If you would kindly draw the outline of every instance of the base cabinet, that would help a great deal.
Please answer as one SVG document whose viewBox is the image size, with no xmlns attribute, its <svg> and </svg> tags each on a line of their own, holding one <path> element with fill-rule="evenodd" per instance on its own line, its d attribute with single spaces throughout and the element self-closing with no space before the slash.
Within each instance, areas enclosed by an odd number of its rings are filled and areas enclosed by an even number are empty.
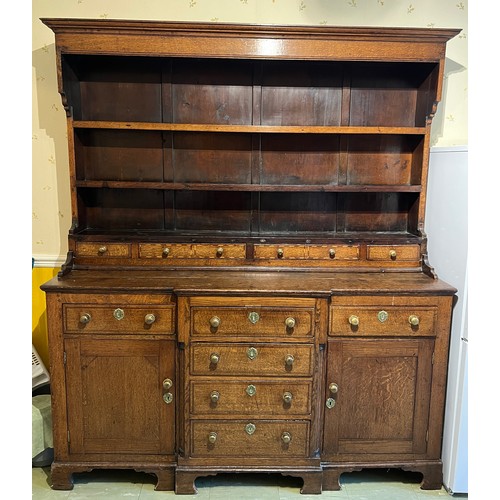
<svg viewBox="0 0 500 500">
<path fill-rule="evenodd" d="M 340 474 L 366 467 L 392 467 L 421 472 L 425 488 L 441 487 L 440 441 L 441 437 L 451 304 L 451 294 L 403 296 L 355 295 L 326 295 L 326 290 L 288 292 L 281 294 L 185 294 L 181 288 L 170 293 L 116 293 L 112 286 L 107 293 L 75 293 L 74 277 L 70 292 L 56 290 L 65 284 L 57 279 L 46 285 L 53 380 L 55 459 L 52 469 L 52 486 L 57 489 L 71 489 L 73 473 L 96 468 L 129 468 L 157 474 L 157 489 L 174 489 L 179 494 L 194 494 L 196 477 L 224 472 L 278 472 L 303 478 L 303 494 L 339 489 Z M 191 273 L 189 284 L 198 276 Z"/>
</svg>

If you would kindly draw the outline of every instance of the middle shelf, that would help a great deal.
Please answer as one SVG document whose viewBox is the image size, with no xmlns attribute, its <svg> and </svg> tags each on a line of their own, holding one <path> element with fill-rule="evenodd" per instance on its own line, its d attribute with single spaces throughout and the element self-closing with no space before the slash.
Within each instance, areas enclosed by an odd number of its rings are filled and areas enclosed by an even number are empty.
<svg viewBox="0 0 500 500">
<path fill-rule="evenodd" d="M 203 132 L 142 129 L 74 128 L 75 157 L 75 179 L 78 187 L 88 187 L 173 189 L 263 191 L 283 190 L 296 191 L 376 191 L 420 192 L 421 188 L 422 170 L 427 165 L 423 153 L 428 136 L 424 134 L 389 134 L 263 133 Z"/>
</svg>

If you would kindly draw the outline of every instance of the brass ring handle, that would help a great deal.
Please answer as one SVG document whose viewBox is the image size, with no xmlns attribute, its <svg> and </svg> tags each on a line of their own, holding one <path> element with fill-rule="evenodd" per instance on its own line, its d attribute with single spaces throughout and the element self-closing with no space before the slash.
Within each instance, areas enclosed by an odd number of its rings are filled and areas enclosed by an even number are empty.
<svg viewBox="0 0 500 500">
<path fill-rule="evenodd" d="M 418 326 L 419 324 L 419 320 L 418 316 L 414 315 L 410 315 L 408 319 L 409 323 L 413 326 Z"/>
<path fill-rule="evenodd" d="M 329 389 L 331 393 L 336 394 L 338 391 L 338 385 L 336 383 L 332 383 L 329 385 Z"/>
<path fill-rule="evenodd" d="M 359 317 L 355 315 L 351 315 L 350 317 L 349 315 L 348 322 L 353 326 L 358 326 L 359 324 Z"/>
<path fill-rule="evenodd" d="M 208 441 L 210 444 L 214 444 L 216 442 L 217 438 L 217 433 L 215 432 L 210 432 L 208 436 Z"/>
<path fill-rule="evenodd" d="M 216 251 L 216 255 L 217 257 L 221 257 L 223 254 L 223 249 L 224 251 L 223 247 L 218 247 Z"/>
<path fill-rule="evenodd" d="M 107 248 L 105 245 L 100 247 L 99 246 L 98 253 L 102 255 L 102 254 L 106 253 L 108 249 Z"/>
<path fill-rule="evenodd" d="M 294 362 L 294 356 L 290 354 L 287 354 L 285 358 L 285 364 L 288 366 L 292 366 Z"/>
<path fill-rule="evenodd" d="M 292 438 L 290 433 L 288 432 L 283 432 L 281 436 L 281 439 L 284 444 L 288 444 L 290 443 Z"/>
<path fill-rule="evenodd" d="M 286 404 L 290 404 L 292 402 L 293 396 L 291 392 L 284 392 L 283 395 L 283 400 Z"/>
<path fill-rule="evenodd" d="M 220 325 L 221 321 L 219 317 L 215 316 L 211 318 L 210 318 L 209 322 L 212 328 L 218 328 Z"/>
<path fill-rule="evenodd" d="M 170 254 L 170 250 L 168 247 L 163 249 L 162 254 L 165 258 L 166 257 Z"/>
<path fill-rule="evenodd" d="M 150 313 L 145 315 L 145 319 L 144 320 L 145 324 L 149 325 L 153 324 L 156 320 L 156 318 L 154 314 Z"/>
<path fill-rule="evenodd" d="M 336 252 L 334 248 L 330 248 L 329 251 L 329 255 L 331 259 L 335 258 Z"/>
<path fill-rule="evenodd" d="M 218 363 L 220 359 L 220 355 L 216 353 L 212 353 L 210 356 L 210 361 L 212 364 L 216 364 Z"/>
<path fill-rule="evenodd" d="M 83 313 L 80 317 L 80 323 L 85 324 L 89 323 L 91 320 L 91 314 L 89 313 Z"/>
<path fill-rule="evenodd" d="M 282 258 L 284 254 L 284 252 L 282 248 L 278 248 L 277 252 L 277 256 L 278 258 Z"/>
<path fill-rule="evenodd" d="M 296 320 L 292 317 L 288 317 L 287 319 L 286 317 L 285 323 L 286 327 L 290 329 L 294 328 L 296 324 Z"/>
<path fill-rule="evenodd" d="M 215 390 L 211 392 L 210 397 L 210 398 L 213 403 L 217 403 L 219 401 L 220 397 L 220 393 L 217 391 Z"/>
<path fill-rule="evenodd" d="M 394 260 L 395 258 L 396 260 L 397 254 L 396 250 L 393 249 L 389 251 L 389 257 Z"/>
</svg>

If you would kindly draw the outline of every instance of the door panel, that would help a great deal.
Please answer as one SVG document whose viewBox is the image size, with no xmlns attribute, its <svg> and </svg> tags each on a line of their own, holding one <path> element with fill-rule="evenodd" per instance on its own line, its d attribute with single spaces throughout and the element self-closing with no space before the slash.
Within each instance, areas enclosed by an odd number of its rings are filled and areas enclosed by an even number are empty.
<svg viewBox="0 0 500 500">
<path fill-rule="evenodd" d="M 149 454 L 170 454 L 174 452 L 175 392 L 173 387 L 169 390 L 174 396 L 173 401 L 168 404 L 163 401 L 163 380 L 167 378 L 174 380 L 175 371 L 174 354 L 174 343 L 170 341 L 74 338 L 66 341 L 65 346 L 67 358 L 66 368 L 68 395 L 68 426 L 70 433 L 70 453 Z"/>
<path fill-rule="evenodd" d="M 421 454 L 426 452 L 426 435 L 428 424 L 432 363 L 433 339 L 386 340 L 360 339 L 331 341 L 328 345 L 327 396 L 335 401 L 334 406 L 325 410 L 325 429 L 324 446 L 326 454 Z M 331 392 L 329 386 L 332 382 L 338 386 L 337 392 Z"/>
</svg>

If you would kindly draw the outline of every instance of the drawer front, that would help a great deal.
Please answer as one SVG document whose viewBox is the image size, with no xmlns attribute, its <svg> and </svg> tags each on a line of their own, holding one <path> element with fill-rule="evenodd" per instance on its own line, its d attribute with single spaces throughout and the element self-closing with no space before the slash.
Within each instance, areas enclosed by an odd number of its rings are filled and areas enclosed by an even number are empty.
<svg viewBox="0 0 500 500">
<path fill-rule="evenodd" d="M 163 259 L 167 260 L 178 259 L 208 259 L 212 258 L 223 259 L 244 259 L 246 255 L 246 248 L 245 244 L 181 244 L 159 243 L 141 243 L 139 246 L 139 257 L 145 259 Z"/>
<path fill-rule="evenodd" d="M 248 375 L 259 376 L 285 376 L 289 377 L 312 376 L 313 360 L 313 345 L 281 344 L 238 344 L 234 343 L 216 344 L 192 344 L 191 351 L 191 374 L 196 375 L 235 375 L 244 376 Z"/>
<path fill-rule="evenodd" d="M 240 336 L 259 336 L 310 337 L 314 335 L 314 308 L 256 307 L 192 307 L 191 335 L 196 336 L 227 336 L 233 335 Z"/>
<path fill-rule="evenodd" d="M 376 261 L 396 262 L 399 261 L 418 261 L 420 258 L 420 247 L 417 245 L 396 245 L 392 246 L 388 245 L 367 245 L 367 260 Z"/>
<path fill-rule="evenodd" d="M 122 243 L 98 243 L 78 242 L 76 245 L 76 252 L 78 256 L 108 258 L 127 258 L 131 257 L 131 245 Z"/>
<path fill-rule="evenodd" d="M 308 457 L 310 423 L 306 421 L 248 420 L 226 421 L 216 420 L 214 421 L 193 421 L 191 425 L 191 432 L 192 440 L 191 444 L 192 456 L 237 457 Z"/>
<path fill-rule="evenodd" d="M 332 306 L 331 313 L 330 330 L 329 335 L 385 335 L 400 336 L 404 335 L 417 336 L 434 336 L 437 317 L 437 307 L 427 306 L 389 306 L 385 305 L 371 306 L 347 305 L 349 306 Z"/>
<path fill-rule="evenodd" d="M 64 329 L 65 333 L 104 333 L 127 334 L 174 334 L 174 305 L 164 306 L 155 305 L 147 306 L 102 306 L 94 304 L 84 305 L 63 305 Z"/>
<path fill-rule="evenodd" d="M 329 261 L 340 260 L 359 260 L 359 246 L 335 245 L 295 245 L 286 244 L 282 245 L 254 245 L 254 259 L 260 259 L 303 260 L 325 260 Z"/>
<path fill-rule="evenodd" d="M 190 398 L 190 407 L 192 414 L 197 415 L 262 415 L 271 415 L 285 418 L 291 415 L 309 415 L 311 411 L 312 388 L 310 382 L 293 380 L 270 382 L 257 379 L 253 380 L 237 381 L 217 378 L 209 381 L 195 381 L 191 383 Z"/>
</svg>

